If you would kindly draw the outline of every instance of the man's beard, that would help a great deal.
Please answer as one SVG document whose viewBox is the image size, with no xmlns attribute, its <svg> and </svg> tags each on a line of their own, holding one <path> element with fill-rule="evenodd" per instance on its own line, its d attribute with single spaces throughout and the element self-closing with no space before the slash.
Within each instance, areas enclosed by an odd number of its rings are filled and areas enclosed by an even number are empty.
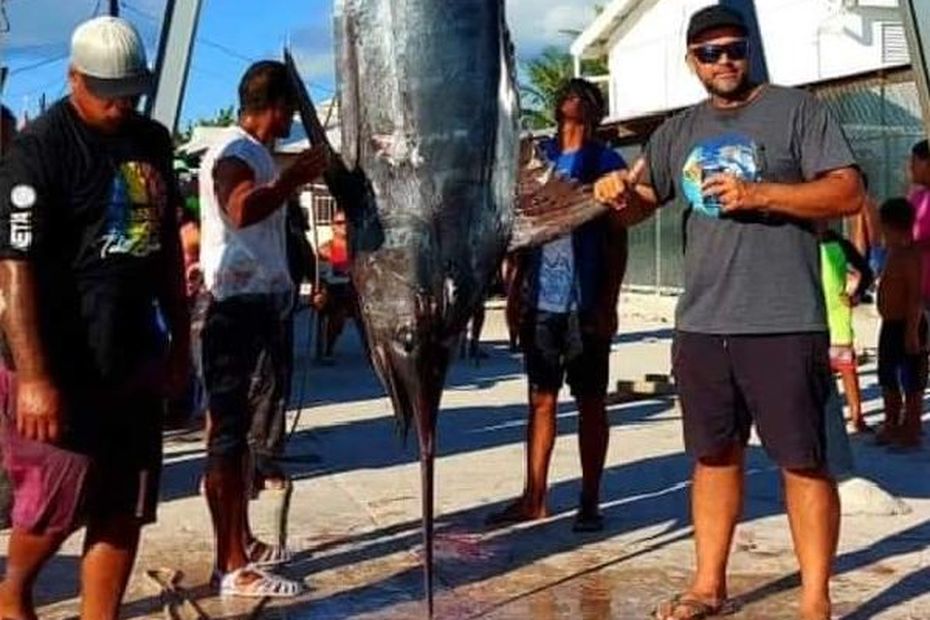
<svg viewBox="0 0 930 620">
<path fill-rule="evenodd" d="M 717 88 L 712 80 L 705 83 L 705 87 L 710 94 L 720 99 L 730 102 L 736 102 L 744 100 L 752 90 L 754 85 L 747 74 L 735 88 L 726 90 Z"/>
</svg>

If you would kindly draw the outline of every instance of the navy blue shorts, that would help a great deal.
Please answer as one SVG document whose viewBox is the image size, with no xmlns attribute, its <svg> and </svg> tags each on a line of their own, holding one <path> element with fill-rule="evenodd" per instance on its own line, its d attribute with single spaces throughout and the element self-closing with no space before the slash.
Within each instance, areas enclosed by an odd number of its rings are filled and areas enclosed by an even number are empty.
<svg viewBox="0 0 930 620">
<path fill-rule="evenodd" d="M 825 411 L 833 379 L 830 369 L 828 333 L 806 333 L 779 335 L 727 336 L 677 332 L 673 348 L 673 367 L 683 415 L 684 439 L 687 451 L 697 459 L 719 455 L 734 444 L 746 445 L 753 423 L 768 455 L 783 469 L 818 469 L 824 466 L 826 451 Z"/>
<path fill-rule="evenodd" d="M 610 340 L 578 331 L 574 337 L 570 328 L 571 315 L 541 312 L 537 312 L 534 320 L 527 321 L 520 332 L 528 381 L 532 390 L 556 394 L 567 381 L 573 397 L 604 397 L 607 391 L 609 371 Z M 578 342 L 572 342 L 573 336 Z"/>
<path fill-rule="evenodd" d="M 879 338 L 878 377 L 879 383 L 883 389 L 898 391 L 908 394 L 921 393 L 928 387 L 928 359 L 926 353 L 911 355 L 906 352 L 906 321 L 882 321 Z M 927 338 L 927 321 L 922 319 L 919 334 L 921 345 L 925 346 Z"/>
</svg>

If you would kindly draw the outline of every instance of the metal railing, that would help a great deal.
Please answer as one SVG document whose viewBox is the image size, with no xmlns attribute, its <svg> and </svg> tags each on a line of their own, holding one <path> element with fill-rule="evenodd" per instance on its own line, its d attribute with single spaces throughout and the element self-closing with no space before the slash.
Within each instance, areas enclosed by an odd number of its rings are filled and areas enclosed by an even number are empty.
<svg viewBox="0 0 930 620">
<path fill-rule="evenodd" d="M 331 195 L 326 187 L 322 185 L 311 185 L 306 188 L 301 196 L 301 206 L 305 211 L 309 222 L 315 222 L 317 226 L 331 226 L 335 213 L 337 209 L 336 201 Z M 308 212 L 312 207 L 313 213 Z"/>
</svg>

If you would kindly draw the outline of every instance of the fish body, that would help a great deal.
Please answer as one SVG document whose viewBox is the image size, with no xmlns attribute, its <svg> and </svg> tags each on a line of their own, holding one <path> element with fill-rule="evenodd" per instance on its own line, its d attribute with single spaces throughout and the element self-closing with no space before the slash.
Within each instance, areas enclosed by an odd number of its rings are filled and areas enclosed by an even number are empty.
<svg viewBox="0 0 930 620">
<path fill-rule="evenodd" d="M 348 216 L 352 279 L 358 293 L 371 361 L 392 402 L 401 431 L 414 426 L 420 447 L 427 594 L 432 614 L 433 461 L 436 449 L 436 420 L 448 365 L 467 321 L 484 300 L 509 243 L 514 219 L 519 164 L 519 108 L 512 47 L 506 26 L 503 0 L 336 0 L 336 55 L 342 137 L 340 170 L 330 176 L 331 189 Z"/>
</svg>

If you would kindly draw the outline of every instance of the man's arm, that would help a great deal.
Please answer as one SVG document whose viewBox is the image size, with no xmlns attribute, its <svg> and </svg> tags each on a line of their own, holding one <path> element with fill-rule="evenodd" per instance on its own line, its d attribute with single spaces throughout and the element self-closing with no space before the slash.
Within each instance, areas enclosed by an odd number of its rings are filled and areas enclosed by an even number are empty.
<svg viewBox="0 0 930 620">
<path fill-rule="evenodd" d="M 874 274 L 867 260 L 850 241 L 841 237 L 839 241 L 840 246 L 844 253 L 848 265 L 859 274 L 858 282 L 851 296 L 856 299 L 861 298 L 871 287 L 874 282 Z"/>
<path fill-rule="evenodd" d="M 56 442 L 60 436 L 62 407 L 58 392 L 51 379 L 39 333 L 35 282 L 31 266 L 25 260 L 0 260 L 0 290 L 2 297 L 0 324 L 12 355 L 17 376 L 16 423 L 18 432 L 26 438 L 44 442 Z"/>
<path fill-rule="evenodd" d="M 234 156 L 223 158 L 217 161 L 212 172 L 218 201 L 221 207 L 234 227 L 241 229 L 262 221 L 283 206 L 290 197 L 303 185 L 319 177 L 326 166 L 326 154 L 321 147 L 314 147 L 300 155 L 290 167 L 284 170 L 276 180 L 269 184 L 259 185 L 251 168 L 242 160 Z"/>
<path fill-rule="evenodd" d="M 594 192 L 596 201 L 611 205 L 616 211 L 615 217 L 617 222 L 626 227 L 634 226 L 649 218 L 661 206 L 656 193 L 651 186 L 641 181 L 648 176 L 648 167 L 645 159 L 639 159 L 632 168 L 617 171 L 604 176 L 595 183 Z"/>
<path fill-rule="evenodd" d="M 45 136 L 20 134 L 0 163 L 0 295 L 0 323 L 10 351 L 17 376 L 15 401 L 17 430 L 25 438 L 52 443 L 58 440 L 63 422 L 63 404 L 53 379 L 43 334 L 40 328 L 38 287 L 33 261 L 47 253 L 48 241 L 49 202 L 54 198 L 49 186 L 59 178 L 57 170 L 48 168 L 56 162 L 46 155 Z"/>
<path fill-rule="evenodd" d="M 829 219 L 858 213 L 862 208 L 865 198 L 862 181 L 858 171 L 850 167 L 827 172 L 812 181 L 793 184 L 747 182 L 731 174 L 714 175 L 705 182 L 702 188 L 705 195 L 719 198 L 723 212 L 731 213 L 753 211 L 770 212 L 805 220 Z"/>
</svg>

